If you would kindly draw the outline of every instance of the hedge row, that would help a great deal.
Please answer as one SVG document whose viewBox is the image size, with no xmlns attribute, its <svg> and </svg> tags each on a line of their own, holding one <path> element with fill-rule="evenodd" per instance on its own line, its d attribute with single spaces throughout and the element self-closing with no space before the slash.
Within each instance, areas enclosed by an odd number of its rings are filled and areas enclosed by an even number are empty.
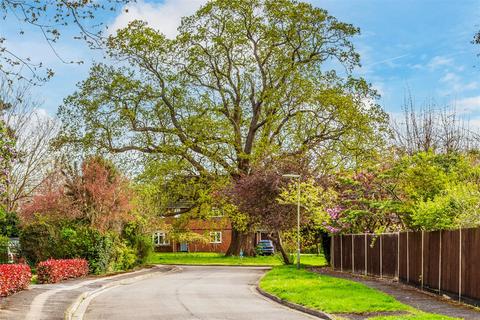
<svg viewBox="0 0 480 320">
<path fill-rule="evenodd" d="M 37 281 L 40 283 L 55 283 L 66 279 L 73 278 L 81 277 L 87 275 L 89 270 L 87 260 L 83 259 L 50 259 L 45 261 L 41 262 L 37 265 Z"/>
<path fill-rule="evenodd" d="M 67 259 L 57 260 L 51 259 L 46 261 L 40 262 L 37 266 L 38 283 L 55 283 L 65 279 L 80 277 L 87 275 L 89 270 L 87 260 L 83 259 Z M 26 264 L 0 264 L 0 297 L 4 297 L 27 288 L 31 280 L 31 268 Z"/>
<path fill-rule="evenodd" d="M 4 297 L 27 288 L 30 282 L 31 278 L 31 270 L 29 266 L 25 264 L 0 264 L 0 296 Z"/>
</svg>

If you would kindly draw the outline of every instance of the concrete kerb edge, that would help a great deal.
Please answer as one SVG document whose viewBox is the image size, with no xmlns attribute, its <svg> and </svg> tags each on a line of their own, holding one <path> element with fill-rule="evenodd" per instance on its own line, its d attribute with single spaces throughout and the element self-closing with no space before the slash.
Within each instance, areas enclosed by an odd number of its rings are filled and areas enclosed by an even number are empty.
<svg viewBox="0 0 480 320">
<path fill-rule="evenodd" d="M 74 314 L 84 300 L 93 295 L 112 287 L 136 281 L 147 279 L 154 276 L 158 274 L 165 274 L 180 271 L 181 269 L 180 267 L 172 266 L 171 270 L 163 271 L 158 271 L 149 273 L 144 275 L 136 276 L 130 278 L 113 281 L 104 285 L 97 289 L 85 292 L 81 294 L 77 297 L 73 303 L 71 303 L 64 313 L 64 320 L 72 320 Z"/>
<path fill-rule="evenodd" d="M 306 307 L 280 298 L 267 292 L 260 288 L 259 284 L 261 280 L 265 275 L 264 275 L 257 281 L 256 288 L 257 292 L 263 296 L 275 302 L 292 309 L 320 318 L 321 319 L 332 320 L 336 319 L 334 317 L 324 312 L 312 309 Z"/>
<path fill-rule="evenodd" d="M 184 263 L 186 264 L 181 264 L 175 263 L 177 264 L 152 264 L 155 266 L 188 266 L 209 267 L 225 267 L 246 268 L 270 268 L 270 269 L 275 266 L 271 265 L 239 265 L 219 264 L 190 264 Z"/>
</svg>

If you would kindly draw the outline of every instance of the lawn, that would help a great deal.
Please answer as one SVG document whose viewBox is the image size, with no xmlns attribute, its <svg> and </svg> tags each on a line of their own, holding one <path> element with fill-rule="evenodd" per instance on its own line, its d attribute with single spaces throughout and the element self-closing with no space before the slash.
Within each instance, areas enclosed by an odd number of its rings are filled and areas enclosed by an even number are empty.
<svg viewBox="0 0 480 320">
<path fill-rule="evenodd" d="M 168 264 L 201 265 L 235 265 L 268 266 L 279 266 L 283 264 L 280 256 L 277 255 L 271 256 L 243 257 L 234 256 L 226 257 L 222 254 L 218 253 L 154 253 L 148 258 L 148 263 L 153 264 Z M 326 264 L 323 255 L 307 254 L 303 254 L 301 257 L 302 264 L 312 266 L 320 266 Z"/>
<path fill-rule="evenodd" d="M 434 320 L 447 319 L 453 319 L 448 317 L 426 314 L 401 303 L 392 297 L 386 294 L 356 282 L 318 274 L 303 269 L 297 270 L 293 267 L 289 266 L 282 266 L 280 267 L 275 267 L 264 276 L 260 283 L 260 287 L 264 290 L 282 299 L 287 300 L 314 309 L 323 311 L 329 313 L 355 314 L 375 312 L 396 311 L 406 311 L 411 315 L 397 316 L 373 317 L 369 319 L 383 320 L 406 319 L 430 319 Z"/>
</svg>

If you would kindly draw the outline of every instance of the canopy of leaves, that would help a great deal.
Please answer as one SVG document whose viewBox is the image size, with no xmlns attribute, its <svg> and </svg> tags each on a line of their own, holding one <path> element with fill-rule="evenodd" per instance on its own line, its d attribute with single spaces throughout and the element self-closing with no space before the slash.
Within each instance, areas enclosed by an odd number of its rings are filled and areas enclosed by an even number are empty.
<svg viewBox="0 0 480 320">
<path fill-rule="evenodd" d="M 103 159 L 94 157 L 87 160 L 83 163 L 80 173 L 74 172 L 64 172 L 53 174 L 45 182 L 40 192 L 33 197 L 31 201 L 22 208 L 22 219 L 27 222 L 34 220 L 36 215 L 55 220 L 76 220 L 84 223 L 101 231 L 113 230 L 119 232 L 126 222 L 132 219 L 132 194 L 127 180 L 119 174 L 111 164 Z"/>
<path fill-rule="evenodd" d="M 245 173 L 265 159 L 290 155 L 308 155 L 314 158 L 335 148 L 358 149 L 369 141 L 379 141 L 387 116 L 373 101 L 375 94 L 366 81 L 352 77 L 349 72 L 359 64 L 359 56 L 354 50 L 351 39 L 360 31 L 353 26 L 339 21 L 325 11 L 306 3 L 289 0 L 216 0 L 209 2 L 193 15 L 183 19 L 177 37 L 172 40 L 137 20 L 108 39 L 108 54 L 119 62 L 116 66 L 97 64 L 91 70 L 90 77 L 79 85 L 79 90 L 66 99 L 59 111 L 63 126 L 58 145 L 71 144 L 116 153 L 135 151 L 158 156 L 163 160 L 180 163 L 199 175 L 206 172 L 234 176 Z M 343 78 L 336 70 L 342 70 Z"/>
<path fill-rule="evenodd" d="M 475 227 L 480 225 L 478 210 L 480 203 L 480 193 L 478 156 L 474 154 L 435 154 L 431 152 L 421 152 L 410 156 L 383 158 L 384 164 L 353 172 L 342 172 L 331 176 L 327 184 L 333 187 L 337 194 L 334 204 L 326 210 L 329 217 L 325 224 L 328 231 L 334 233 L 380 232 L 419 229 L 427 230 L 450 229 L 462 227 Z"/>
</svg>

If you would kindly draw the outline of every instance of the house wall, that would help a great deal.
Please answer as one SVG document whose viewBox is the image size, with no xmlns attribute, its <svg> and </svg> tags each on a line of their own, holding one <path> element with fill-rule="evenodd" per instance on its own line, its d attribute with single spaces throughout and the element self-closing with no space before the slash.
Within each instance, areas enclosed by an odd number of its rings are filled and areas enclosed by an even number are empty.
<svg viewBox="0 0 480 320">
<path fill-rule="evenodd" d="M 229 247 L 231 242 L 232 230 L 225 229 L 223 230 L 214 230 L 222 232 L 222 243 L 208 243 L 194 242 L 189 244 L 189 252 L 214 252 L 225 253 Z M 190 230 L 203 235 L 205 231 L 209 232 L 210 230 L 199 229 L 201 230 Z"/>
<path fill-rule="evenodd" d="M 188 245 L 188 252 L 212 252 L 225 253 L 228 249 L 231 243 L 232 231 L 231 223 L 225 218 L 220 217 L 218 218 L 212 218 L 209 220 L 191 220 L 186 227 L 189 231 L 203 235 L 208 234 L 213 231 L 218 231 L 222 232 L 222 243 L 216 243 L 190 242 Z M 166 245 L 155 246 L 155 252 L 180 252 L 180 243 L 177 242 Z"/>
</svg>

